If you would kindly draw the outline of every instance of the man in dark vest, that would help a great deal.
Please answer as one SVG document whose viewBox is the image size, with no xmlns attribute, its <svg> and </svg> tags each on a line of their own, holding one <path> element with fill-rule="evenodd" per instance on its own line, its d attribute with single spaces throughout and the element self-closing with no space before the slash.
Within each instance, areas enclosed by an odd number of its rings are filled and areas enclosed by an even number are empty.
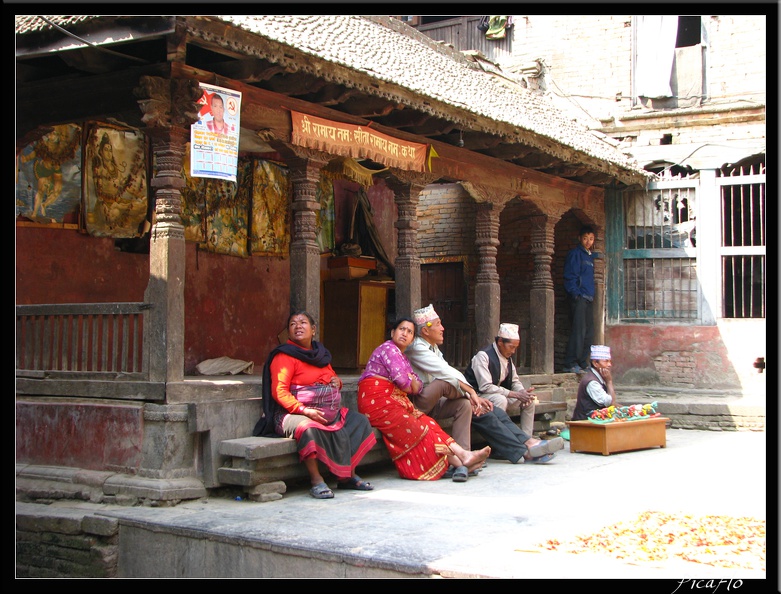
<svg viewBox="0 0 781 594">
<path fill-rule="evenodd" d="M 471 426 L 481 434 L 491 448 L 490 458 L 507 460 L 515 464 L 526 462 L 543 463 L 552 460 L 555 451 L 561 450 L 564 444 L 562 439 L 540 440 L 522 431 L 503 410 L 494 407 L 490 401 L 479 396 L 460 371 L 447 363 L 439 347 L 444 341 L 444 327 L 433 305 L 414 311 L 413 315 L 418 335 L 404 353 L 416 373 L 426 385 L 419 395 L 410 397 L 416 408 L 436 419 L 438 403 L 442 396 L 437 390 L 430 396 L 426 388 L 430 383 L 449 384 L 453 389 L 443 397 L 451 399 L 467 399 L 471 406 L 472 412 Z"/>
<path fill-rule="evenodd" d="M 603 345 L 591 345 L 590 352 L 591 365 L 581 379 L 578 388 L 576 405 L 572 417 L 573 421 L 586 420 L 591 412 L 613 405 L 618 407 L 611 370 L 612 364 L 610 347 Z"/>
<path fill-rule="evenodd" d="M 519 327 L 515 324 L 502 323 L 493 343 L 475 354 L 464 374 L 469 383 L 480 395 L 493 403 L 494 407 L 507 411 L 510 400 L 516 401 L 520 407 L 520 426 L 522 431 L 528 435 L 533 435 L 536 397 L 532 394 L 534 387 L 526 390 L 519 378 L 512 358 L 520 343 Z"/>
</svg>

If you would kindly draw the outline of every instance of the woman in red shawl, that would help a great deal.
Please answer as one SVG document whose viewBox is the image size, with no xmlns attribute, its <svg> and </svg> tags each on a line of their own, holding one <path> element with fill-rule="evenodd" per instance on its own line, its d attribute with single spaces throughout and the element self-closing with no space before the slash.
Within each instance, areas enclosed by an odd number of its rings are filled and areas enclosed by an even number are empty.
<svg viewBox="0 0 781 594">
<path fill-rule="evenodd" d="M 358 385 L 358 409 L 367 416 L 372 426 L 380 430 L 387 448 L 401 477 L 414 480 L 436 480 L 442 477 L 448 469 L 448 464 L 457 467 L 466 466 L 471 473 L 482 467 L 483 463 L 490 453 L 490 446 L 478 451 L 466 451 L 431 418 L 414 407 L 407 394 L 418 394 L 424 385 L 402 353 L 415 337 L 415 324 L 410 318 L 402 318 L 396 321 L 391 331 L 391 338 L 376 348 L 369 359 Z M 454 473 L 453 480 L 462 482 Z"/>
<path fill-rule="evenodd" d="M 377 441 L 365 416 L 341 406 L 341 382 L 331 366 L 331 354 L 322 344 L 314 340 L 316 326 L 313 318 L 306 310 L 292 313 L 288 320 L 288 342 L 273 349 L 264 365 L 262 387 L 264 413 L 252 434 L 270 437 L 293 437 L 297 440 L 299 456 L 309 472 L 311 484 L 310 494 L 317 499 L 331 499 L 335 495 L 325 482 L 318 466 L 318 459 L 337 477 L 337 488 L 372 491 L 373 486 L 356 475 L 356 466 Z"/>
</svg>

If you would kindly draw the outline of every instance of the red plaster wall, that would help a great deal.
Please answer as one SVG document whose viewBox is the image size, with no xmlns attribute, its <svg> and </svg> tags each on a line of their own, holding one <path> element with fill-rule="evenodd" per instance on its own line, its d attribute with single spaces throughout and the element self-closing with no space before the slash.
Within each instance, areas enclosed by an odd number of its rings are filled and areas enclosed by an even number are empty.
<svg viewBox="0 0 781 594">
<path fill-rule="evenodd" d="M 618 325 L 606 327 L 606 342 L 611 348 L 614 377 L 618 383 L 646 383 L 706 389 L 736 389 L 741 387 L 741 383 L 732 363 L 718 326 L 658 326 Z"/>
<path fill-rule="evenodd" d="M 282 330 L 289 311 L 289 259 L 265 257 L 242 258 L 212 254 L 197 250 L 196 244 L 188 242 L 186 246 L 185 310 L 185 374 L 193 374 L 198 363 L 206 359 L 222 356 L 254 361 L 261 368 L 268 353 L 277 343 L 277 334 Z M 143 302 L 149 276 L 149 255 L 116 251 L 112 239 L 91 237 L 72 230 L 30 227 L 16 227 L 16 304 L 114 302 Z"/>
<path fill-rule="evenodd" d="M 260 375 L 267 355 L 278 343 L 277 335 L 284 329 L 290 306 L 289 275 L 289 258 L 257 256 L 242 258 L 215 254 L 197 249 L 195 243 L 186 243 L 185 307 L 185 375 L 195 374 L 195 366 L 203 360 L 225 356 L 255 363 L 255 374 Z"/>
<path fill-rule="evenodd" d="M 35 399 L 35 401 L 16 401 L 16 463 L 77 467 L 89 470 L 105 470 L 133 474 L 140 468 L 142 448 L 143 418 L 142 405 L 138 403 L 125 404 L 94 402 L 77 403 L 70 400 L 61 404 L 47 399 Z"/>
<path fill-rule="evenodd" d="M 16 226 L 16 304 L 66 303 L 141 302 L 149 279 L 149 259 L 147 254 L 137 254 L 115 251 L 113 239 L 92 237 L 72 230 Z"/>
</svg>

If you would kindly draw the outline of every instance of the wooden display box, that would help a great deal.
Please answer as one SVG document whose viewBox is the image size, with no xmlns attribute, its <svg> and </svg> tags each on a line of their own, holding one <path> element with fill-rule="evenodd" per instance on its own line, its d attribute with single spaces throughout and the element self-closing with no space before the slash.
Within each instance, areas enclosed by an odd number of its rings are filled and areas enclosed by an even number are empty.
<svg viewBox="0 0 781 594">
<path fill-rule="evenodd" d="M 333 257 L 329 258 L 327 263 L 330 274 L 330 278 L 334 280 L 348 280 L 365 277 L 369 271 L 376 269 L 376 261 L 374 258 L 341 256 L 342 257 Z"/>
<path fill-rule="evenodd" d="M 648 419 L 600 424 L 587 421 L 570 421 L 568 424 L 570 432 L 570 452 L 599 453 L 606 455 L 621 452 L 657 447 L 666 447 L 666 425 L 669 419 L 664 417 L 656 417 Z"/>
</svg>

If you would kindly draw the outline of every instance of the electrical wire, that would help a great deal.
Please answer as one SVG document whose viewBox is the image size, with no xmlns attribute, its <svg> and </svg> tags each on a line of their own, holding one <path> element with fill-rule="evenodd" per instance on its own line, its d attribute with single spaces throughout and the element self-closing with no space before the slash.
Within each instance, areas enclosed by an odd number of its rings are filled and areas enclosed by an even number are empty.
<svg viewBox="0 0 781 594">
<path fill-rule="evenodd" d="M 145 64 L 148 64 L 147 60 L 133 56 L 114 51 L 103 47 L 88 41 L 66 30 L 45 17 L 40 15 L 36 15 L 37 17 L 45 22 L 52 27 L 64 34 L 99 51 L 126 59 Z"/>
</svg>

